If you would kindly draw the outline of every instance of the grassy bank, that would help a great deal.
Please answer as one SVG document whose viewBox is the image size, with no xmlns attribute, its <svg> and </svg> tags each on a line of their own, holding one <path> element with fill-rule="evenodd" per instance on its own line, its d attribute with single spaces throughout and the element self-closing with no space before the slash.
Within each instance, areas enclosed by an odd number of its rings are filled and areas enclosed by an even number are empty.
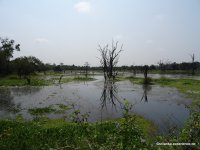
<svg viewBox="0 0 200 150">
<path fill-rule="evenodd" d="M 0 120 L 0 150 L 25 149 L 46 149 L 56 149 L 69 150 L 73 149 L 84 150 L 130 150 L 134 149 L 149 150 L 170 150 L 198 149 L 199 140 L 198 133 L 193 131 L 194 127 L 189 124 L 184 128 L 178 136 L 171 134 L 164 136 L 155 136 L 155 128 L 150 121 L 146 120 L 139 116 L 128 116 L 120 119 L 101 122 L 92 123 L 82 122 L 74 123 L 76 122 L 67 122 L 63 119 L 57 119 L 51 120 L 47 118 L 38 118 L 33 121 L 25 121 L 20 117 L 15 120 Z M 160 146 L 156 145 L 157 142 L 162 143 L 195 143 L 195 146 Z M 192 119 L 190 117 L 190 122 Z"/>
<path fill-rule="evenodd" d="M 180 92 L 185 94 L 190 97 L 195 99 L 198 100 L 200 99 L 200 80 L 188 79 L 173 79 L 162 77 L 158 79 L 148 79 L 150 80 L 150 84 L 157 84 L 157 85 L 169 87 L 173 87 L 177 88 Z M 127 79 L 136 84 L 143 84 L 143 78 L 128 77 L 125 79 Z"/>
</svg>

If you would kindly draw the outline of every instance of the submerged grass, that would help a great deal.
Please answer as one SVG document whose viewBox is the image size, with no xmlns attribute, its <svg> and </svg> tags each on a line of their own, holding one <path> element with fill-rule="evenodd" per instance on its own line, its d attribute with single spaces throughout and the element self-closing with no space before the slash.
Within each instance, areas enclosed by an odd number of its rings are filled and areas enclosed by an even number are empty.
<svg viewBox="0 0 200 150">
<path fill-rule="evenodd" d="M 88 78 L 81 76 L 77 76 L 79 77 L 74 77 L 73 80 L 76 81 L 91 81 L 95 80 L 95 78 L 87 77 Z"/>
<path fill-rule="evenodd" d="M 32 115 L 42 115 L 54 112 L 57 110 L 55 109 L 51 106 L 47 106 L 49 107 L 39 108 L 34 108 L 28 109 L 28 112 Z"/>
<path fill-rule="evenodd" d="M 51 105 L 47 107 L 38 108 L 34 108 L 28 109 L 28 111 L 31 115 L 38 116 L 42 116 L 46 114 L 55 113 L 60 114 L 64 113 L 68 110 L 72 108 L 71 107 L 63 104 L 59 104 L 55 105 Z"/>
<path fill-rule="evenodd" d="M 131 75 L 130 77 L 126 77 L 126 79 L 130 80 L 132 83 L 137 84 L 143 84 L 144 80 L 144 78 L 132 77 Z"/>
</svg>

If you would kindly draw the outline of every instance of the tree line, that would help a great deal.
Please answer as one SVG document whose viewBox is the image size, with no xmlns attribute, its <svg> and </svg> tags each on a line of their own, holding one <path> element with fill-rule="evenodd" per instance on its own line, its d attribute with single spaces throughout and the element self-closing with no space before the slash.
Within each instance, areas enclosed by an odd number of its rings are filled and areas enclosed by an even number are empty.
<svg viewBox="0 0 200 150">
<path fill-rule="evenodd" d="M 61 72 L 65 73 L 67 71 L 72 73 L 76 70 L 85 71 L 87 72 L 92 70 L 93 71 L 102 71 L 103 69 L 104 77 L 107 78 L 113 78 L 117 75 L 117 71 L 124 71 L 139 72 L 144 70 L 144 66 L 142 65 L 133 66 L 135 65 L 126 66 L 128 65 L 121 66 L 117 66 L 118 61 L 119 59 L 119 55 L 122 50 L 123 44 L 119 49 L 118 46 L 118 42 L 114 43 L 113 41 L 110 50 L 108 46 L 109 45 L 107 45 L 103 47 L 99 46 L 98 50 L 100 53 L 100 58 L 99 58 L 101 66 L 91 67 L 87 61 L 83 66 L 69 65 L 65 65 L 62 63 L 58 64 L 60 65 L 46 63 L 46 64 L 37 58 L 33 56 L 24 56 L 13 59 L 13 53 L 19 51 L 20 51 L 20 44 L 15 44 L 15 40 L 10 40 L 7 38 L 0 38 L 0 76 L 7 76 L 5 75 L 16 73 L 20 77 L 28 78 L 29 75 L 34 73 L 37 72 L 43 72 L 45 75 L 46 71 L 49 71 Z M 148 66 L 148 70 L 159 70 L 164 72 L 168 70 L 175 70 L 192 71 L 193 75 L 197 69 L 200 69 L 200 62 L 194 60 L 194 54 L 190 56 L 192 56 L 192 61 L 190 62 L 184 62 L 180 63 L 172 62 L 174 63 L 159 61 L 157 65 L 150 65 Z"/>
</svg>

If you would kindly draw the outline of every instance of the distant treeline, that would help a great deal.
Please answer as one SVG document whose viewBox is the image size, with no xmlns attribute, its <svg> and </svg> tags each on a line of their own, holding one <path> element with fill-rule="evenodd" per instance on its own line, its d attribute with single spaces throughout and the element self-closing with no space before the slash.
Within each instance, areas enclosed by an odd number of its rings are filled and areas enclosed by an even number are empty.
<svg viewBox="0 0 200 150">
<path fill-rule="evenodd" d="M 176 70 L 190 71 L 194 66 L 195 70 L 200 69 L 200 62 L 190 63 L 191 62 L 186 62 L 178 63 L 174 62 L 174 63 L 161 64 L 157 65 L 147 65 L 149 68 L 149 70 L 158 70 L 162 71 L 173 70 L 175 71 Z M 46 68 L 47 66 L 48 70 L 61 71 L 67 71 L 80 70 L 84 70 L 85 68 L 85 66 L 67 65 L 55 65 L 46 64 Z M 115 67 L 115 70 L 122 71 L 132 71 L 134 70 L 139 71 L 143 71 L 144 66 L 142 65 L 132 66 L 134 65 L 127 66 L 123 65 L 125 66 L 121 66 Z M 102 70 L 102 66 L 98 66 L 96 67 L 89 67 L 90 70 Z"/>
<path fill-rule="evenodd" d="M 20 51 L 20 46 L 19 44 L 15 44 L 15 40 L 4 39 L 0 38 L 0 76 L 4 76 L 10 74 L 16 73 L 17 74 L 21 77 L 26 77 L 33 73 L 38 72 L 42 72 L 46 73 L 48 71 L 63 72 L 64 74 L 67 70 L 68 71 L 72 72 L 76 70 L 84 71 L 88 70 L 99 71 L 103 71 L 102 67 L 104 66 L 91 67 L 88 65 L 79 66 L 73 65 L 65 65 L 62 63 L 58 64 L 60 65 L 52 64 L 45 64 L 40 60 L 37 58 L 33 56 L 28 56 L 19 57 L 13 60 L 10 59 L 14 56 L 13 55 L 14 51 Z M 189 62 L 175 63 L 177 62 L 171 63 L 164 63 L 160 62 L 158 65 L 153 65 L 147 66 L 149 71 L 150 70 L 158 70 L 162 71 L 171 70 L 181 70 L 188 71 L 192 70 L 195 71 L 200 68 L 200 62 Z M 114 70 L 119 71 L 131 71 L 136 72 L 143 71 L 144 67 L 145 66 L 136 66 L 130 65 L 132 66 L 125 66 L 115 67 Z"/>
</svg>

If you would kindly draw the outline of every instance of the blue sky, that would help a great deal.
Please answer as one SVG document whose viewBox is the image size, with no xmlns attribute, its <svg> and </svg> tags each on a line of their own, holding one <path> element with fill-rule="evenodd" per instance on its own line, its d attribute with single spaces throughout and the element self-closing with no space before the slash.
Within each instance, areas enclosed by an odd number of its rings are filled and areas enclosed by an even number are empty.
<svg viewBox="0 0 200 150">
<path fill-rule="evenodd" d="M 99 65 L 98 57 L 99 53 L 97 50 L 98 44 L 102 45 L 111 44 L 112 40 L 118 41 L 124 45 L 124 50 L 121 54 L 119 61 L 119 65 L 133 65 L 156 64 L 159 60 L 175 62 L 191 61 L 189 54 L 195 53 L 196 60 L 200 61 L 200 0 L 84 0 L 86 1 L 78 0 L 0 0 L 0 37 L 7 37 L 12 39 L 21 44 L 21 51 L 14 54 L 15 57 L 32 55 L 37 57 L 46 63 L 54 63 L 58 64 L 62 62 L 69 65 L 82 65 L 87 61 L 92 65 Z"/>
</svg>

